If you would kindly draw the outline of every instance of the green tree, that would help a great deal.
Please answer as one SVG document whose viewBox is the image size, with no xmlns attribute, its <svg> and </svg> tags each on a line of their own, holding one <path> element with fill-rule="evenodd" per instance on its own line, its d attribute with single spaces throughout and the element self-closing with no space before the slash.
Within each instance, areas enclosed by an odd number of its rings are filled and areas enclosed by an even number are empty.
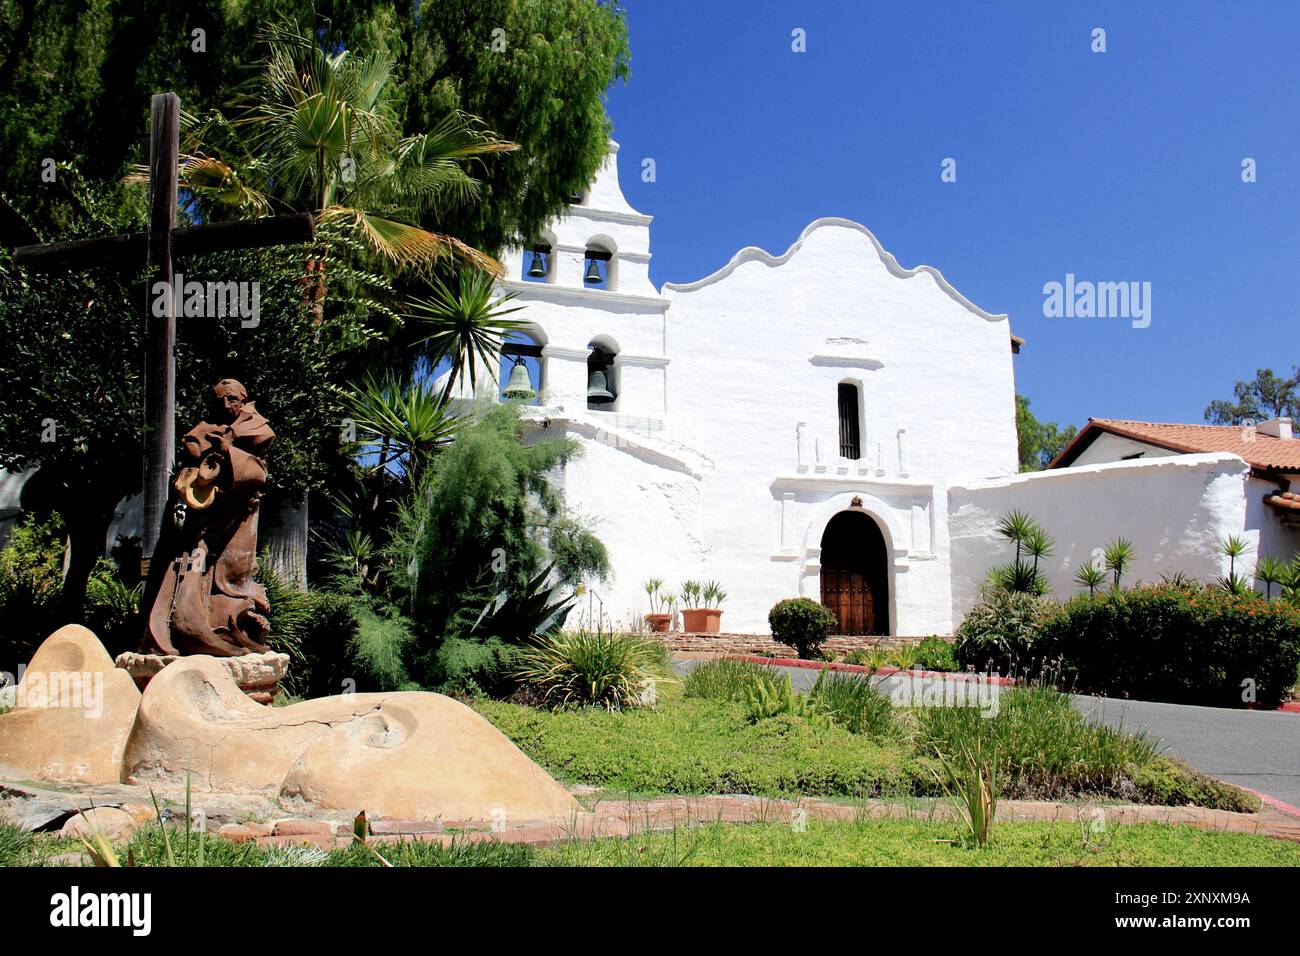
<svg viewBox="0 0 1300 956">
<path fill-rule="evenodd" d="M 1247 420 L 1258 422 L 1273 418 L 1300 415 L 1300 368 L 1294 368 L 1292 378 L 1280 378 L 1270 369 L 1258 369 L 1254 380 L 1237 381 L 1233 388 L 1235 401 L 1214 400 L 1205 408 L 1204 417 L 1209 424 L 1238 425 Z"/>
<path fill-rule="evenodd" d="M 1071 424 L 1063 428 L 1053 422 L 1040 422 L 1030 410 L 1030 400 L 1024 396 L 1016 394 L 1016 421 L 1019 450 L 1019 463 L 1021 472 L 1042 470 L 1067 447 L 1077 433 L 1077 428 Z"/>
</svg>

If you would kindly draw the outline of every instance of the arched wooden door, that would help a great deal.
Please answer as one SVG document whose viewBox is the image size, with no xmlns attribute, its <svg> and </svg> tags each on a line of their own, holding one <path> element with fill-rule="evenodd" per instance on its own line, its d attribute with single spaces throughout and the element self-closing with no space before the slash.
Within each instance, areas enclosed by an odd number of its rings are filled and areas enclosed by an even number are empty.
<svg viewBox="0 0 1300 956">
<path fill-rule="evenodd" d="M 836 615 L 836 633 L 848 635 L 884 635 L 889 633 L 889 617 L 887 551 L 883 534 L 875 521 L 863 512 L 848 511 L 837 514 L 828 524 L 821 541 L 821 602 Z"/>
</svg>

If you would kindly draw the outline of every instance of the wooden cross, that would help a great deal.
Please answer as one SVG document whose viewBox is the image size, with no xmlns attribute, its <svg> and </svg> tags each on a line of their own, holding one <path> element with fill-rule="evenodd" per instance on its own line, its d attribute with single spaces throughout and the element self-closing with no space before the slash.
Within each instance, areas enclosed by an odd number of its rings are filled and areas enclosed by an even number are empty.
<svg viewBox="0 0 1300 956">
<path fill-rule="evenodd" d="M 34 271 L 73 270 L 105 266 L 134 271 L 143 263 L 149 273 L 147 288 L 152 289 L 157 282 L 173 283 L 173 256 L 308 242 L 314 238 L 313 216 L 306 213 L 176 229 L 180 101 L 174 92 L 152 96 L 149 162 L 149 232 L 19 247 L 14 250 L 14 263 Z M 168 485 L 174 461 L 175 323 L 174 296 L 166 294 L 163 315 L 155 316 L 148 296 L 145 305 L 145 410 L 147 426 L 143 500 L 144 526 L 143 554 L 146 566 L 157 545 L 168 497 Z"/>
</svg>

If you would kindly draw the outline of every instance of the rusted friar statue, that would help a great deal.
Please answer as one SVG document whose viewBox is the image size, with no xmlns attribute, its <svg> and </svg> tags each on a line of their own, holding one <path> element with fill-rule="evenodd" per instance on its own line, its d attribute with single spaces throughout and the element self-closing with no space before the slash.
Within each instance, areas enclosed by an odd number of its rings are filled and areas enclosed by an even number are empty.
<svg viewBox="0 0 1300 956">
<path fill-rule="evenodd" d="M 268 630 L 266 590 L 254 581 L 259 504 L 267 482 L 265 455 L 275 433 L 247 399 L 246 389 L 234 379 L 222 379 L 214 388 L 213 422 L 202 421 L 184 436 L 177 475 L 173 483 L 173 521 L 162 537 L 151 571 L 148 593 L 152 595 L 141 652 L 169 655 L 204 654 L 229 657 L 268 651 L 262 642 Z"/>
</svg>

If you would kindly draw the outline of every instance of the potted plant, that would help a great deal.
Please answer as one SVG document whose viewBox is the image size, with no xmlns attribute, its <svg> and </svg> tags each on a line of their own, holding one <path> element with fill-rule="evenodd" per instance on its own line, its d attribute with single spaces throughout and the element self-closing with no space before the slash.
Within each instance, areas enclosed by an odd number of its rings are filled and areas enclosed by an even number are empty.
<svg viewBox="0 0 1300 956">
<path fill-rule="evenodd" d="M 664 582 L 657 579 L 649 579 L 643 586 L 649 598 L 651 612 L 643 617 L 654 633 L 668 633 L 673 617 L 672 613 L 663 613 L 665 601 L 661 590 Z"/>
<path fill-rule="evenodd" d="M 721 604 L 727 596 L 716 581 L 710 581 L 703 584 L 693 581 L 684 581 L 681 587 L 683 630 L 688 633 L 720 633 Z"/>
</svg>

